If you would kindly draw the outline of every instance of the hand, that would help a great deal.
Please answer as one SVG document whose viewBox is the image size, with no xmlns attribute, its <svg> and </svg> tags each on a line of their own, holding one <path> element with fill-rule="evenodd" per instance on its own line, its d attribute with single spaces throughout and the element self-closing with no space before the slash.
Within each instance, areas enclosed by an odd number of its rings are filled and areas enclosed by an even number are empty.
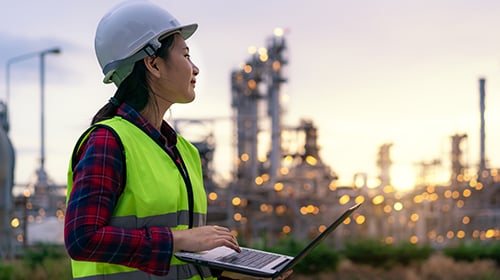
<svg viewBox="0 0 500 280">
<path fill-rule="evenodd" d="M 192 229 L 172 231 L 174 242 L 174 250 L 179 250 L 195 252 L 199 251 L 208 250 L 221 246 L 225 246 L 234 250 L 237 252 L 241 252 L 241 250 L 236 239 L 232 234 L 228 228 L 217 226 L 204 226 L 193 228 Z"/>
<path fill-rule="evenodd" d="M 291 270 L 288 270 L 277 278 L 275 279 L 283 280 L 289 277 L 293 272 L 293 270 L 289 269 Z"/>
<path fill-rule="evenodd" d="M 271 280 L 271 278 L 262 278 L 246 275 L 240 273 L 225 271 L 223 271 L 221 275 L 222 276 L 217 279 L 222 280 Z M 287 270 L 286 272 L 281 275 L 277 278 L 273 279 L 280 280 L 284 280 L 288 278 L 293 272 L 293 270 Z"/>
</svg>

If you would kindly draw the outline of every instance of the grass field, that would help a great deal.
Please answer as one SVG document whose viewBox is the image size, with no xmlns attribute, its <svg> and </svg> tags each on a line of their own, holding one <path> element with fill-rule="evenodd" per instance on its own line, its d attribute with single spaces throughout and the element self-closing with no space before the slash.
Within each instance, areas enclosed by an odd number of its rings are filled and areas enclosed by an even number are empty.
<svg viewBox="0 0 500 280">
<path fill-rule="evenodd" d="M 432 256 L 424 262 L 417 264 L 412 263 L 406 266 L 399 265 L 388 268 L 377 268 L 367 265 L 355 264 L 350 261 L 345 259 L 341 261 L 336 271 L 317 275 L 301 275 L 293 274 L 290 280 L 389 280 L 495 280 L 500 279 L 500 267 L 496 266 L 495 262 L 491 260 L 479 260 L 471 262 L 458 262 L 448 257 L 438 254 Z"/>
<path fill-rule="evenodd" d="M 305 259 L 298 265 L 289 280 L 330 280 L 334 279 L 349 280 L 458 280 L 495 280 L 500 279 L 500 265 L 491 259 L 478 259 L 459 261 L 455 260 L 439 251 L 434 252 L 424 259 L 418 257 L 418 251 L 413 251 L 411 261 L 394 261 L 392 256 L 389 262 L 380 260 L 376 262 L 353 262 L 349 258 L 336 256 L 332 262 L 324 261 L 330 257 L 327 253 L 320 250 L 313 254 L 313 258 Z M 12 260 L 0 262 L 0 280 L 71 280 L 71 271 L 69 258 L 61 252 L 60 248 L 41 247 L 42 250 L 32 251 L 23 259 Z M 362 253 L 375 258 L 379 255 L 372 251 L 359 251 L 358 256 Z M 305 264 L 314 267 L 321 266 L 323 269 L 307 270 L 300 266 Z"/>
</svg>

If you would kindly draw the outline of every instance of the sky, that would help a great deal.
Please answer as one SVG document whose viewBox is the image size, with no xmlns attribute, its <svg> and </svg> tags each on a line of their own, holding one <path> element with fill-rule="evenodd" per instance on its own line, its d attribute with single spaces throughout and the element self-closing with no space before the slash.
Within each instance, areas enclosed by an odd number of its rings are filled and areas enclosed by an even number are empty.
<svg viewBox="0 0 500 280">
<path fill-rule="evenodd" d="M 436 180 L 446 179 L 450 164 L 451 134 L 468 134 L 464 147 L 464 159 L 472 168 L 479 163 L 479 78 L 486 78 L 486 154 L 489 168 L 500 167 L 500 109 L 500 57 L 500 0 L 427 0 L 411 1 L 389 0 L 359 0 L 355 1 L 321 0 L 313 1 L 281 0 L 228 1 L 218 0 L 153 0 L 170 12 L 183 24 L 197 22 L 200 28 L 188 41 L 192 59 L 201 70 L 197 80 L 197 98 L 192 104 L 174 105 L 166 120 L 213 118 L 212 128 L 216 133 L 216 173 L 226 179 L 232 170 L 231 127 L 230 73 L 249 57 L 248 47 L 264 47 L 276 27 L 285 28 L 289 62 L 284 72 L 288 80 L 281 91 L 288 96 L 283 119 L 284 125 L 298 126 L 301 119 L 310 119 L 318 127 L 321 160 L 338 174 L 340 183 L 351 184 L 354 173 L 365 172 L 371 179 L 378 176 L 376 158 L 379 147 L 385 143 L 393 143 L 391 150 L 393 183 L 400 188 L 408 187 L 415 179 L 418 163 L 440 159 L 443 165 L 436 169 Z M 93 48 L 95 30 L 100 18 L 119 1 L 81 0 L 72 1 L 0 0 L 0 100 L 6 101 L 6 66 L 9 59 L 55 47 L 61 48 L 61 54 L 45 56 L 45 166 L 50 179 L 65 185 L 68 160 L 75 142 L 95 113 L 114 93 L 115 85 L 105 85 Z M 21 184 L 31 182 L 40 160 L 40 79 L 39 60 L 36 55 L 10 65 L 10 92 L 8 100 L 10 110 L 11 128 L 9 135 L 16 151 L 15 183 Z M 180 133 L 194 137 L 196 132 L 187 127 Z"/>
</svg>

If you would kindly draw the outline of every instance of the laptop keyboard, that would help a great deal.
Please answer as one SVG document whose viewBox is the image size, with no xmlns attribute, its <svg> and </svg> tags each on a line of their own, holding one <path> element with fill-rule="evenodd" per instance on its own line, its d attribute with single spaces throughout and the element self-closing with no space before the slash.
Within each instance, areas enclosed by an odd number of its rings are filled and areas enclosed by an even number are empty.
<svg viewBox="0 0 500 280">
<path fill-rule="evenodd" d="M 217 260 L 220 261 L 239 265 L 246 266 L 254 268 L 261 268 L 279 257 L 278 255 L 270 254 L 263 252 L 242 249 L 242 253 L 234 253 L 230 255 L 218 258 Z"/>
</svg>

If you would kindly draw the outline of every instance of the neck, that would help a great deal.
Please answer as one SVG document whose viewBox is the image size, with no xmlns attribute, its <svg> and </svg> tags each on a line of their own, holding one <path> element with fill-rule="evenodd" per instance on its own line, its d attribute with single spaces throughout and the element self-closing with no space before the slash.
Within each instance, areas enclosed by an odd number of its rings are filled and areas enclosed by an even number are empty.
<svg viewBox="0 0 500 280">
<path fill-rule="evenodd" d="M 160 130 L 163 119 L 163 117 L 166 113 L 166 109 L 163 109 L 150 103 L 141 111 L 141 115 L 149 121 L 156 129 Z"/>
</svg>

